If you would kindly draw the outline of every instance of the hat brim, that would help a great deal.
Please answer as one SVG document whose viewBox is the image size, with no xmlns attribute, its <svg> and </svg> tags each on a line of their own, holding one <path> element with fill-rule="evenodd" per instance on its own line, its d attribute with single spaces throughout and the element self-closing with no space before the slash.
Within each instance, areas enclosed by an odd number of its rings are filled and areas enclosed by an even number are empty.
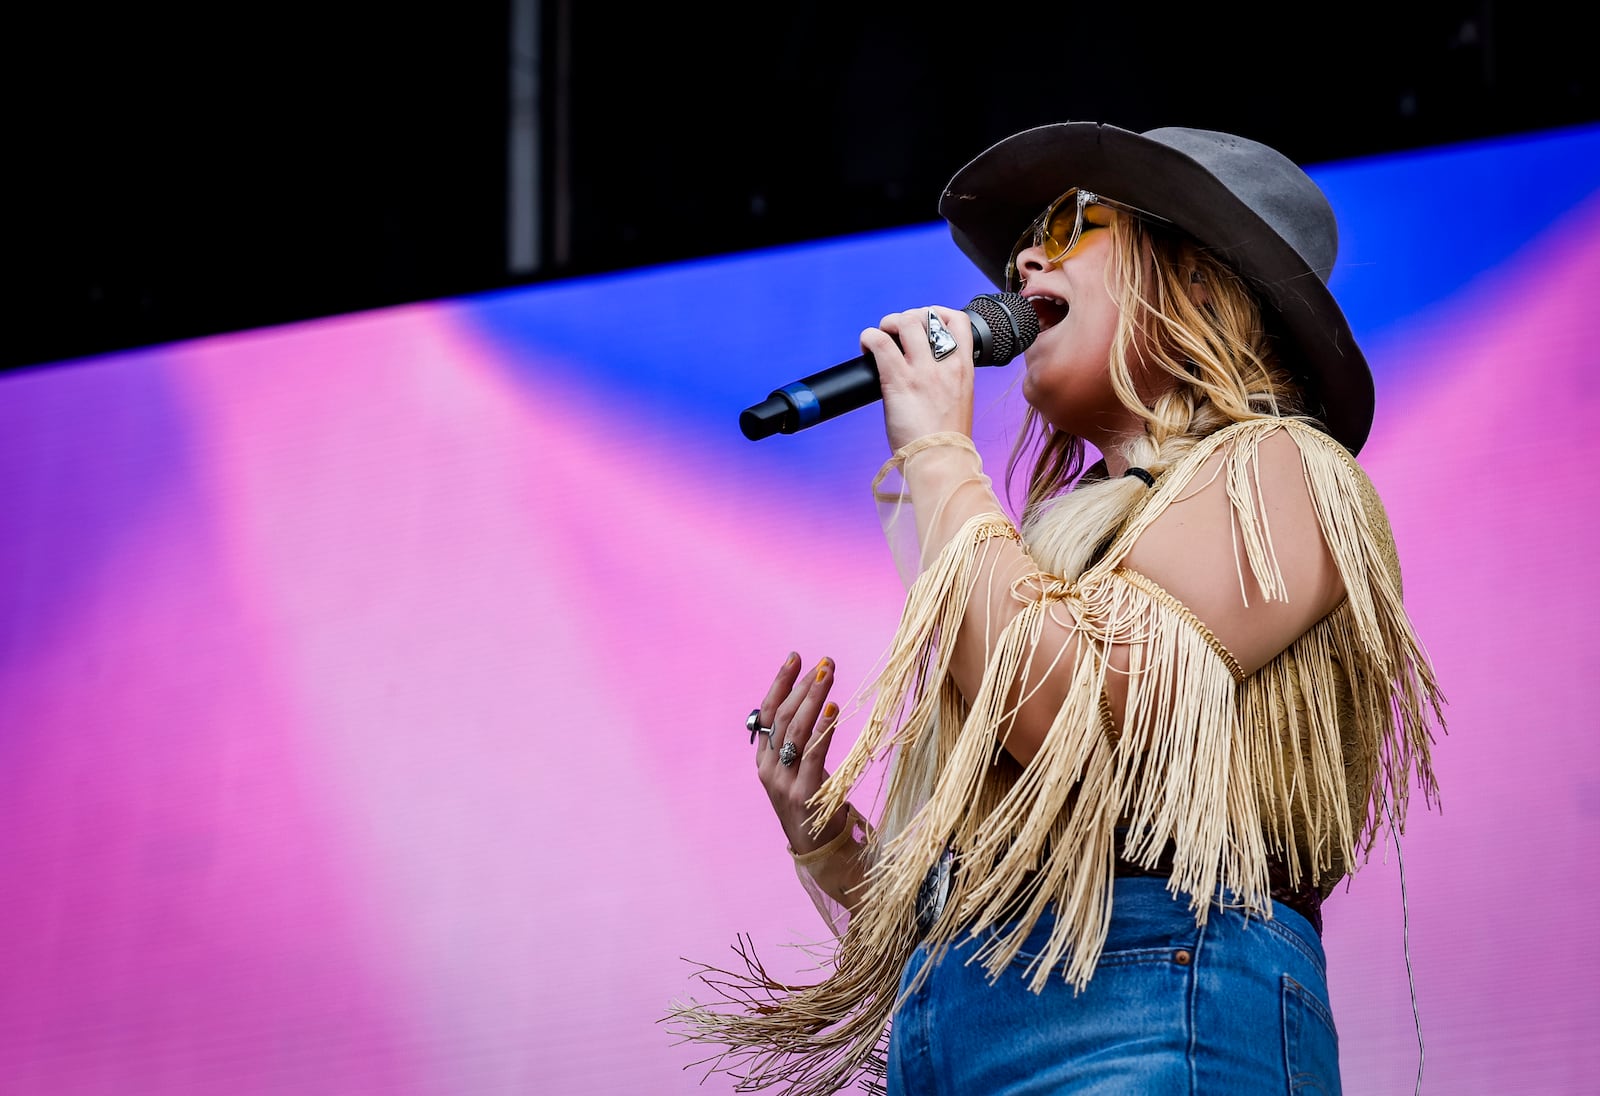
<svg viewBox="0 0 1600 1096">
<path fill-rule="evenodd" d="M 955 242 L 991 283 L 1002 289 L 1013 246 L 1032 220 L 1053 200 L 1070 187 L 1083 187 L 1165 218 L 1206 246 L 1250 281 L 1276 316 L 1276 327 L 1295 344 L 1289 364 L 1299 370 L 1329 432 L 1354 454 L 1365 444 L 1373 421 L 1375 394 L 1371 370 L 1337 301 L 1324 283 L 1329 271 L 1317 271 L 1253 209 L 1205 166 L 1179 149 L 1144 135 L 1100 123 L 1070 122 L 1035 127 L 995 143 L 955 174 L 938 203 Z"/>
</svg>

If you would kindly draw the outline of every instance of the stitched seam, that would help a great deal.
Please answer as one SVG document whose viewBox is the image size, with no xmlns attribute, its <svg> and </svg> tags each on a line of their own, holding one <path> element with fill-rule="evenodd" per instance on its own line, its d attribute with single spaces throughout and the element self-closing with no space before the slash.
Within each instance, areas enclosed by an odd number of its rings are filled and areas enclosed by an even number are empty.
<svg viewBox="0 0 1600 1096">
<path fill-rule="evenodd" d="M 1198 1030 L 1197 1017 L 1200 965 L 1209 927 L 1209 923 L 1198 925 L 1194 948 L 1188 973 L 1187 1012 L 1186 1021 L 1187 1033 L 1187 1061 L 1190 1096 L 1196 1096 L 1199 1090 L 1198 1086 L 1197 1035 Z"/>
<path fill-rule="evenodd" d="M 973 540 L 975 544 L 994 537 L 1001 537 L 1015 541 L 1021 542 L 1021 535 L 1012 523 L 1002 518 L 995 518 L 976 525 L 973 530 Z"/>
<path fill-rule="evenodd" d="M 1294 947 L 1324 978 L 1326 977 L 1324 963 L 1301 937 L 1290 929 L 1279 924 L 1272 918 L 1264 918 L 1259 922 L 1280 939 Z"/>
<path fill-rule="evenodd" d="M 1114 574 L 1159 601 L 1182 617 L 1192 628 L 1196 630 L 1225 664 L 1236 681 L 1242 684 L 1246 679 L 1246 675 L 1237 659 L 1190 609 L 1162 587 L 1142 574 L 1127 568 L 1118 568 Z"/>
<path fill-rule="evenodd" d="M 1336 1029 L 1331 1013 L 1316 996 L 1289 974 L 1282 974 L 1282 978 L 1285 989 L 1294 994 L 1302 1003 L 1306 1005 L 1322 1019 L 1332 1031 Z"/>
</svg>

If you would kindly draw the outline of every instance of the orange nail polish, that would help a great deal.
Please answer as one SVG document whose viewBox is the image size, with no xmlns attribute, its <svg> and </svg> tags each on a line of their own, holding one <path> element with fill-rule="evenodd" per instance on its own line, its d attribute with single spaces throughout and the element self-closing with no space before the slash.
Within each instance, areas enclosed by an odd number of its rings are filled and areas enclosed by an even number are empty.
<svg viewBox="0 0 1600 1096">
<path fill-rule="evenodd" d="M 831 720 L 837 716 L 839 710 L 836 704 L 830 701 L 825 706 L 822 714 L 825 719 Z"/>
</svg>

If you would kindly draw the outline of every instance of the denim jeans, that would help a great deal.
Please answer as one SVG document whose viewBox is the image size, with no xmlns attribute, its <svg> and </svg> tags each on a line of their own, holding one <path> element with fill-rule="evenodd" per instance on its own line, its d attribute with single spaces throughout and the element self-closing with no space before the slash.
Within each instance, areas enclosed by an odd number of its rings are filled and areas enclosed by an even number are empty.
<svg viewBox="0 0 1600 1096">
<path fill-rule="evenodd" d="M 1032 931 L 1022 953 L 993 985 L 981 962 L 966 963 L 979 944 L 975 939 L 953 947 L 891 1021 L 887 1096 L 1037 1096 L 1068 1093 L 1101 1096 L 1250 1096 L 1269 1093 L 1338 1096 L 1340 1089 L 1336 1032 L 1328 1003 L 1324 952 L 1316 932 L 1300 914 L 1277 902 L 1271 921 L 1212 904 L 1205 927 L 1197 927 L 1186 898 L 1174 900 L 1161 878 L 1133 877 L 1114 880 L 1113 916 L 1103 955 L 1086 989 L 1076 994 L 1057 966 L 1042 994 L 1031 992 L 1022 971 L 1051 932 L 1048 914 Z M 903 972 L 901 991 L 928 958 L 920 947 Z"/>
</svg>

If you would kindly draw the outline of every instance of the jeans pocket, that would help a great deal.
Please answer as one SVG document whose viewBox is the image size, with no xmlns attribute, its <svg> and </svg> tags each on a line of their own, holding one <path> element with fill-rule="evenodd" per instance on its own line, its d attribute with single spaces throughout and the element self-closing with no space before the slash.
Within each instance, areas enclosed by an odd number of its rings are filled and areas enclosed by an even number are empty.
<svg viewBox="0 0 1600 1096">
<path fill-rule="evenodd" d="M 1282 1006 L 1283 1046 L 1290 1093 L 1308 1096 L 1340 1096 L 1341 1088 L 1338 1061 L 1338 1040 L 1331 1013 L 1327 1005 L 1293 978 L 1285 973 L 1282 977 Z"/>
</svg>

